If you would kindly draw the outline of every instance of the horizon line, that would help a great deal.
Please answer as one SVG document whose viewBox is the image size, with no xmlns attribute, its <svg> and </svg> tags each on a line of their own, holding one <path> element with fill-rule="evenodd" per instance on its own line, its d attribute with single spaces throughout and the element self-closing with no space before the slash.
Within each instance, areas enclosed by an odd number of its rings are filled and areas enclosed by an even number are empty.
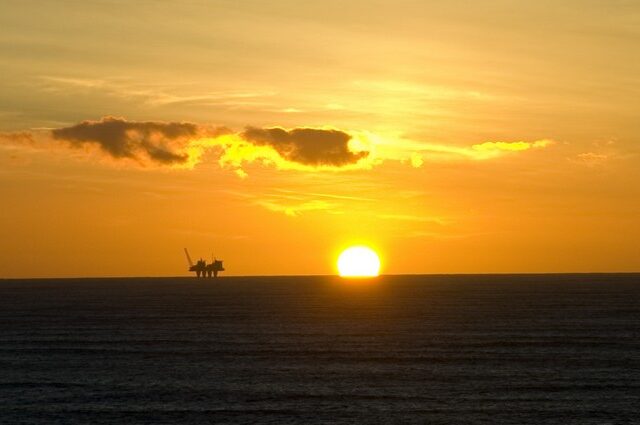
<svg viewBox="0 0 640 425">
<path fill-rule="evenodd" d="M 285 278 L 308 277 L 329 277 L 342 278 L 339 274 L 306 274 L 266 275 L 240 275 L 220 276 L 216 278 L 199 278 L 195 276 L 186 275 L 166 276 L 81 276 L 37 277 L 0 277 L 0 281 L 17 280 L 29 280 L 86 279 L 190 279 L 207 282 L 222 279 L 247 278 Z M 556 276 L 567 275 L 629 275 L 640 274 L 640 271 L 613 271 L 581 272 L 495 272 L 477 273 L 473 272 L 461 273 L 409 273 L 381 274 L 378 276 L 361 278 L 364 279 L 373 279 L 385 277 L 424 276 L 506 276 L 510 275 L 529 276 L 535 276 L 552 275 Z M 353 278 L 344 278 L 343 279 L 348 280 Z"/>
</svg>

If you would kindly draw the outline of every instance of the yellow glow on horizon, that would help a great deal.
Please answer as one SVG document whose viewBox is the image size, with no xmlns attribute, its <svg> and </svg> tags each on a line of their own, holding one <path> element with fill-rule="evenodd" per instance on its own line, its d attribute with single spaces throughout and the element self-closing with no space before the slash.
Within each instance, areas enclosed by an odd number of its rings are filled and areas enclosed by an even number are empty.
<svg viewBox="0 0 640 425">
<path fill-rule="evenodd" d="M 378 276 L 380 268 L 380 261 L 378 255 L 370 248 L 363 246 L 354 246 L 343 251 L 339 256 L 337 264 L 340 277 L 373 277 Z"/>
</svg>

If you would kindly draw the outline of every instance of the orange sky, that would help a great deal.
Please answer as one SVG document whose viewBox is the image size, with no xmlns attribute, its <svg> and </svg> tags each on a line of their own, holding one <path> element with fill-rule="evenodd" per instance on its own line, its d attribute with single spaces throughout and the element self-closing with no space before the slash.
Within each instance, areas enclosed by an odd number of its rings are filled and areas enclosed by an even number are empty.
<svg viewBox="0 0 640 425">
<path fill-rule="evenodd" d="M 333 274 L 339 250 L 355 243 L 371 245 L 382 255 L 382 273 L 578 272 L 640 270 L 640 108 L 640 62 L 635 59 L 640 41 L 640 5 L 625 1 L 508 2 L 340 1 L 201 1 L 165 2 L 5 0 L 0 5 L 0 277 L 97 276 L 157 276 L 187 274 L 183 246 L 196 256 L 224 258 L 228 274 Z"/>
</svg>

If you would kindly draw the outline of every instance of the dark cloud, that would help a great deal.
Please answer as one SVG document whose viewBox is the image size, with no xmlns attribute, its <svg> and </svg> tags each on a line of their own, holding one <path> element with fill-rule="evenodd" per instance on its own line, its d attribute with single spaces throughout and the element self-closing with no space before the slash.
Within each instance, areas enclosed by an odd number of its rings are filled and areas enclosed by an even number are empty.
<svg viewBox="0 0 640 425">
<path fill-rule="evenodd" d="M 348 147 L 351 136 L 344 132 L 337 130 L 328 130 L 308 128 L 295 128 L 291 130 L 287 130 L 280 128 L 261 128 L 249 127 L 241 134 L 242 138 L 254 144 L 271 146 L 286 160 L 313 166 L 329 165 L 334 166 L 342 166 L 354 163 L 367 156 L 369 152 L 351 152 Z"/>
<path fill-rule="evenodd" d="M 189 139 L 198 135 L 200 129 L 196 124 L 181 122 L 159 122 L 149 121 L 145 122 L 129 121 L 121 118 L 111 117 L 105 117 L 98 121 L 84 121 L 76 125 L 52 130 L 53 139 L 69 142 L 73 146 L 80 146 L 86 144 L 95 144 L 115 159 L 128 158 L 140 161 L 149 160 L 166 165 L 183 163 L 188 160 L 188 155 L 180 151 Z"/>
<path fill-rule="evenodd" d="M 143 164 L 153 163 L 163 165 L 185 165 L 192 166 L 197 163 L 204 152 L 210 149 L 222 149 L 223 156 L 234 144 L 245 142 L 255 146 L 267 146 L 271 148 L 286 161 L 313 167 L 331 166 L 340 167 L 356 163 L 361 159 L 368 156 L 370 152 L 353 152 L 349 150 L 349 143 L 352 136 L 345 132 L 338 130 L 306 128 L 296 128 L 289 130 L 277 127 L 271 128 L 247 127 L 244 131 L 236 133 L 226 127 L 216 127 L 185 122 L 131 121 L 121 118 L 108 116 L 96 121 L 84 121 L 75 125 L 51 130 L 51 137 L 72 147 L 80 147 L 86 145 L 94 145 L 110 157 L 117 159 L 131 159 Z M 226 139 L 218 139 L 227 134 L 235 134 L 236 138 Z M 19 137 L 28 137 L 27 133 Z"/>
</svg>

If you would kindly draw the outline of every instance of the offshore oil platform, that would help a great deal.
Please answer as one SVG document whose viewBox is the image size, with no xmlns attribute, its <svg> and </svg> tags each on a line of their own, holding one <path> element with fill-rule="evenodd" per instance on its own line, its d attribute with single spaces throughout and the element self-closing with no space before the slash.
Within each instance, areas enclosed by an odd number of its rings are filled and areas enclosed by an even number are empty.
<svg viewBox="0 0 640 425">
<path fill-rule="evenodd" d="M 185 247 L 184 249 L 189 265 L 189 272 L 196 272 L 196 276 L 199 278 L 202 277 L 206 277 L 210 278 L 213 276 L 214 278 L 218 276 L 218 272 L 225 270 L 223 266 L 223 260 L 218 260 L 212 256 L 212 261 L 209 265 L 201 258 L 194 264 L 189 254 L 188 250 Z"/>
</svg>

